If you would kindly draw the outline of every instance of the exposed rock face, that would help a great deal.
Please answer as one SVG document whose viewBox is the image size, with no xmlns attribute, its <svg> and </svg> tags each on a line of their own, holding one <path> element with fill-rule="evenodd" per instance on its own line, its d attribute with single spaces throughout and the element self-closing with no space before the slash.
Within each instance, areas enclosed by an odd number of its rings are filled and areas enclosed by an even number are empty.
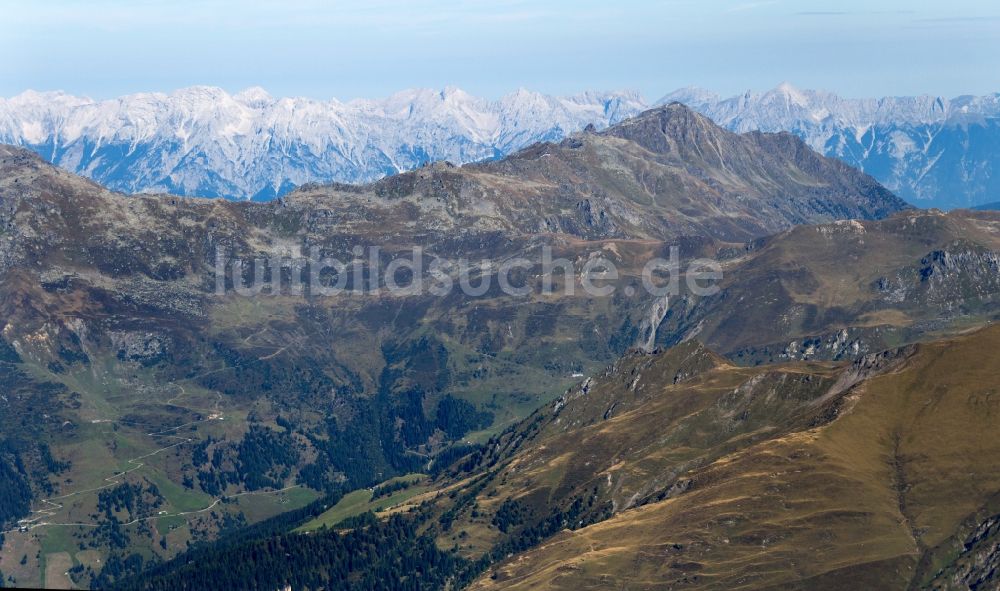
<svg viewBox="0 0 1000 591">
<path fill-rule="evenodd" d="M 1000 514 L 984 518 L 982 514 L 989 514 L 985 508 L 968 521 L 962 529 L 950 540 L 931 551 L 922 562 L 920 574 L 927 582 L 919 587 L 931 591 L 976 591 L 988 589 L 996 589 L 1000 584 Z"/>
<path fill-rule="evenodd" d="M 375 235 L 389 223 L 393 228 L 406 229 L 568 234 L 585 238 L 641 238 L 674 239 L 685 236 L 709 236 L 719 240 L 742 241 L 776 232 L 794 225 L 850 218 L 878 219 L 909 207 L 870 178 L 833 160 L 818 156 L 793 136 L 760 134 L 739 136 L 724 130 L 678 103 L 643 113 L 601 133 L 590 133 L 556 144 L 537 144 L 501 161 L 457 167 L 438 164 L 361 187 L 309 187 L 288 196 L 291 207 L 308 207 L 314 216 L 334 201 L 338 211 L 326 213 L 323 222 Z"/>
<path fill-rule="evenodd" d="M 912 211 L 874 222 L 843 222 L 797 229 L 751 244 L 727 262 L 720 293 L 704 298 L 677 298 L 659 333 L 661 345 L 695 337 L 746 364 L 815 359 L 850 359 L 915 340 L 917 335 L 997 318 L 1000 312 L 1000 269 L 997 265 L 1000 248 L 1000 222 L 995 213 L 953 212 L 949 214 Z"/>
<path fill-rule="evenodd" d="M 634 93 L 588 93 L 571 97 L 552 97 L 521 90 L 491 102 L 456 89 L 404 91 L 382 100 L 330 101 L 272 97 L 257 87 L 232 96 L 218 88 L 192 87 L 167 94 L 145 93 L 100 102 L 59 93 L 27 93 L 0 101 L 0 142 L 27 147 L 66 169 L 125 192 L 162 192 L 241 199 L 272 199 L 310 182 L 367 182 L 441 160 L 463 163 L 503 157 L 538 141 L 558 141 L 582 129 L 601 130 L 652 107 Z M 867 172 L 901 196 L 920 206 L 964 207 L 995 200 L 1000 191 L 996 143 L 1000 135 L 998 95 L 949 99 L 930 96 L 851 99 L 783 84 L 773 90 L 724 99 L 701 89 L 685 89 L 669 94 L 655 104 L 681 101 L 733 131 L 792 132 L 817 151 Z"/>
<path fill-rule="evenodd" d="M 937 591 L 975 591 L 993 589 L 1000 587 L 1000 516 L 993 516 L 977 524 L 971 533 L 959 543 L 957 548 L 947 547 L 949 562 L 922 588 Z"/>
<path fill-rule="evenodd" d="M 808 145 L 825 155 L 835 157 L 870 174 L 899 195 L 918 206 L 947 208 L 968 207 L 995 201 L 1000 188 L 999 164 L 995 147 L 1000 131 L 1000 94 L 949 98 L 931 96 L 849 99 L 827 92 L 798 89 L 786 83 L 764 93 L 749 92 L 739 96 L 724 98 L 699 89 L 683 89 L 667 95 L 660 102 L 680 101 L 705 114 L 721 125 L 735 131 L 788 131 L 804 139 Z"/>
<path fill-rule="evenodd" d="M 220 88 L 191 87 L 170 94 L 144 93 L 99 102 L 58 93 L 27 93 L 0 101 L 0 142 L 27 147 L 68 170 L 92 178 L 113 189 L 128 192 L 168 192 L 196 196 L 219 196 L 237 199 L 270 200 L 308 182 L 368 182 L 443 159 L 463 163 L 501 157 L 538 141 L 557 140 L 592 123 L 603 129 L 647 107 L 635 93 L 587 93 L 571 97 L 551 97 L 522 90 L 492 102 L 455 89 L 404 91 L 382 100 L 324 101 L 301 98 L 275 99 L 258 87 L 231 96 Z"/>
<path fill-rule="evenodd" d="M 124 361 L 134 361 L 146 364 L 152 364 L 163 358 L 170 351 L 170 341 L 168 336 L 149 332 L 114 332 L 109 335 L 112 347 L 116 350 L 118 359 Z"/>
</svg>

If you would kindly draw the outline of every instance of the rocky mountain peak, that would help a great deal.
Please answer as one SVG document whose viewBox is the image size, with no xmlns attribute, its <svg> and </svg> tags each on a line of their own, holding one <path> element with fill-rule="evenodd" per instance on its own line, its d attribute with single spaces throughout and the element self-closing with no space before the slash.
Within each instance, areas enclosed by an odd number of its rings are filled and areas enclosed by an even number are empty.
<svg viewBox="0 0 1000 591">
<path fill-rule="evenodd" d="M 607 130 L 604 134 L 633 141 L 652 151 L 664 153 L 670 151 L 671 146 L 679 142 L 691 144 L 705 141 L 706 137 L 720 133 L 728 133 L 718 127 L 705 117 L 680 102 L 672 102 L 666 105 L 648 110 Z"/>
<path fill-rule="evenodd" d="M 263 108 L 273 103 L 275 100 L 265 89 L 259 86 L 254 86 L 243 90 L 233 96 L 234 99 L 247 105 L 256 108 Z"/>
<path fill-rule="evenodd" d="M 501 158 L 540 141 L 556 141 L 593 125 L 598 131 L 646 111 L 650 106 L 637 91 L 587 92 L 561 98 L 522 89 L 492 101 L 455 88 L 407 90 L 382 99 L 330 100 L 272 97 L 261 88 L 250 88 L 231 96 L 222 89 L 202 86 L 169 92 L 148 92 L 97 101 L 60 92 L 28 92 L 0 101 L 0 142 L 28 147 L 52 162 L 120 191 L 179 194 L 261 200 L 271 199 L 303 184 L 315 182 L 365 183 L 437 160 L 465 163 Z M 1000 94 L 948 98 L 925 96 L 852 99 L 782 83 L 774 89 L 725 98 L 703 89 L 685 88 L 662 97 L 654 106 L 681 102 L 730 131 L 791 131 L 817 151 L 865 171 L 912 203 L 949 208 L 996 201 L 994 146 L 1000 127 Z"/>
</svg>

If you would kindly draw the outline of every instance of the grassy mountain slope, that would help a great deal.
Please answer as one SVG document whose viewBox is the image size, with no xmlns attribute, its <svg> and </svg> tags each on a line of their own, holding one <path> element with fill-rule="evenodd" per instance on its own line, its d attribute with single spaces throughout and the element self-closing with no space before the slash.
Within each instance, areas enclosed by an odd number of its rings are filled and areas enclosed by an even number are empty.
<svg viewBox="0 0 1000 591">
<path fill-rule="evenodd" d="M 996 432 L 997 402 L 990 385 L 997 382 L 999 329 L 991 327 L 966 336 L 917 346 L 905 359 L 847 392 L 834 416 L 742 447 L 688 473 L 691 483 L 682 494 L 620 513 L 605 522 L 562 534 L 523 555 L 515 557 L 478 582 L 473 588 L 508 588 L 817 589 L 922 587 L 959 557 L 957 540 L 964 541 L 981 522 L 980 514 L 995 515 L 1000 486 Z M 623 423 L 619 430 L 633 432 L 638 423 Z"/>
<path fill-rule="evenodd" d="M 597 371 L 655 330 L 654 298 L 641 293 L 638 273 L 645 261 L 678 244 L 684 257 L 709 256 L 795 224 L 847 217 L 880 218 L 907 207 L 868 177 L 813 154 L 787 136 L 733 136 L 677 104 L 646 113 L 620 128 L 533 147 L 504 160 L 459 168 L 439 164 L 362 187 L 304 187 L 278 202 L 259 204 L 117 194 L 51 166 L 22 149 L 0 147 L 0 346 L 13 353 L 0 369 L 18 403 L 3 421 L 30 421 L 32 430 L 6 429 L 0 461 L 11 483 L 0 569 L 23 585 L 44 585 L 49 564 L 72 563 L 74 580 L 84 585 L 170 558 L 188 546 L 346 489 L 370 486 L 393 476 L 426 469 L 434 455 L 460 441 L 481 442 L 514 423 L 585 375 Z M 430 255 L 485 260 L 492 287 L 483 297 L 419 295 L 317 296 L 313 294 L 248 297 L 215 293 L 215 254 L 245 258 L 291 256 L 317 248 L 323 255 L 353 262 L 355 246 L 380 246 L 379 266 L 420 246 Z M 546 244 L 581 268 L 596 252 L 613 260 L 621 273 L 615 297 L 591 298 L 578 289 L 574 295 L 515 297 L 497 289 L 498 266 L 521 255 L 537 262 Z M 520 276 L 530 286 L 542 281 L 537 265 Z M 367 273 L 375 265 L 356 262 Z"/>
<path fill-rule="evenodd" d="M 432 588 L 601 589 L 965 589 L 993 582 L 1000 484 L 996 437 L 997 400 L 989 385 L 996 382 L 999 328 L 992 326 L 967 334 L 839 363 L 794 362 L 766 367 L 737 367 L 694 342 L 665 351 L 632 354 L 489 441 L 487 445 L 421 485 L 430 489 L 370 517 L 342 526 L 341 534 L 325 530 L 194 552 L 125 583 L 127 589 L 190 589 L 192 575 L 209 588 L 222 588 L 212 578 L 253 587 L 248 555 L 270 561 L 270 547 L 282 552 L 300 543 L 321 548 L 353 542 L 354 531 L 373 538 L 398 529 L 400 516 L 412 524 L 408 544 L 386 546 L 375 560 L 360 558 L 352 563 L 358 580 L 384 565 L 398 565 L 383 584 Z M 275 568 L 266 575 L 271 586 L 299 580 L 305 589 L 325 579 L 306 567 L 306 571 Z M 441 552 L 426 575 L 405 566 L 430 539 Z"/>
<path fill-rule="evenodd" d="M 996 317 L 1000 310 L 1000 220 L 995 213 L 961 211 L 949 213 L 913 211 L 875 222 L 851 221 L 818 226 L 805 226 L 756 242 L 730 256 L 720 294 L 702 299 L 677 299 L 660 329 L 660 342 L 668 344 L 694 337 L 744 364 L 795 359 L 829 359 L 850 358 L 919 339 L 923 335 L 959 330 Z"/>
</svg>

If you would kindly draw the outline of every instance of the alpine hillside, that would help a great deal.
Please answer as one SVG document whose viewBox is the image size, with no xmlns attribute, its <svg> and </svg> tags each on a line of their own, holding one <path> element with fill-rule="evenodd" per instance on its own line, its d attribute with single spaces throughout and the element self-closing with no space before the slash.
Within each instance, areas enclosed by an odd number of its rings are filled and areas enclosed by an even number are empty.
<svg viewBox="0 0 1000 591">
<path fill-rule="evenodd" d="M 28 92 L 0 101 L 0 142 L 26 147 L 66 169 L 123 192 L 159 192 L 238 199 L 271 199 L 307 182 L 362 183 L 443 160 L 458 164 L 502 157 L 538 141 L 558 140 L 591 124 L 600 130 L 655 105 L 683 102 L 731 130 L 791 131 L 820 153 L 838 158 L 868 173 L 903 198 L 920 207 L 967 207 L 997 200 L 1000 190 L 992 172 L 997 169 L 1000 105 L 997 95 L 949 98 L 931 96 L 848 99 L 826 92 L 801 90 L 784 83 L 773 90 L 725 99 L 700 89 L 678 90 L 649 105 L 635 92 L 591 92 L 569 97 L 554 97 L 521 90 L 496 100 L 481 99 L 455 88 L 404 91 L 381 100 L 325 101 L 300 98 L 274 98 L 258 87 L 231 95 L 216 87 L 191 87 L 168 94 L 146 93 L 100 101 L 54 92 Z"/>
<path fill-rule="evenodd" d="M 267 204 L 166 196 L 126 196 L 53 166 L 27 149 L 0 147 L 0 371 L 5 397 L 0 405 L 3 544 L 0 572 L 24 586 L 80 584 L 100 588 L 176 556 L 191 544 L 206 543 L 283 514 L 311 515 L 346 493 L 447 464 L 469 446 L 485 441 L 634 346 L 650 348 L 669 339 L 663 302 L 642 290 L 641 268 L 676 245 L 684 259 L 730 257 L 749 242 L 800 224 L 906 215 L 908 206 L 868 176 L 816 153 L 791 134 L 733 134 L 678 103 L 644 113 L 603 131 L 590 130 L 556 143 L 537 144 L 501 160 L 458 167 L 440 163 L 365 185 L 307 185 Z M 479 263 L 472 284 L 488 286 L 477 297 L 460 291 L 389 294 L 377 271 L 394 259 L 415 257 L 418 246 L 426 257 Z M 265 287 L 287 281 L 309 251 L 347 262 L 351 288 L 370 287 L 365 294 L 323 292 L 333 278 L 304 272 L 301 293 Z M 576 289 L 512 295 L 498 288 L 503 263 L 523 257 L 533 263 L 510 277 L 517 287 L 542 283 L 541 250 L 548 245 L 574 272 L 549 278 Z M 579 285 L 578 272 L 599 255 L 618 268 L 609 297 L 590 297 Z M 375 259 L 355 255 L 355 246 L 379 246 Z M 456 270 L 447 264 L 438 270 L 457 284 Z"/>
</svg>

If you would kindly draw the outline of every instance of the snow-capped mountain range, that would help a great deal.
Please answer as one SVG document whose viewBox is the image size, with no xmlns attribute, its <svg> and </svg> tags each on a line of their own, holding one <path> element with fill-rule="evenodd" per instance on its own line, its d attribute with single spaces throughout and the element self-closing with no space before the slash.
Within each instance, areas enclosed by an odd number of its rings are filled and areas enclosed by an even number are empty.
<svg viewBox="0 0 1000 591">
<path fill-rule="evenodd" d="M 217 87 L 191 87 L 168 94 L 135 94 L 111 100 L 95 101 L 59 93 L 28 92 L 0 102 L 0 141 L 29 148 L 58 165 L 124 192 L 168 192 L 187 195 L 267 199 L 307 182 L 365 182 L 441 159 L 461 163 L 497 157 L 540 140 L 558 139 L 591 123 L 603 128 L 645 108 L 637 93 L 591 93 L 561 99 L 521 90 L 494 102 L 472 96 L 459 89 L 402 91 L 383 100 L 323 101 L 301 98 L 273 98 L 261 88 L 250 88 L 232 96 Z"/>
<path fill-rule="evenodd" d="M 771 91 L 724 98 L 700 89 L 682 89 L 649 104 L 634 92 L 594 92 L 559 98 L 523 90 L 490 101 L 455 88 L 404 91 L 381 100 L 325 101 L 303 98 L 274 98 L 258 87 L 232 95 L 214 87 L 191 87 L 168 94 L 145 93 L 98 101 L 57 92 L 28 92 L 0 101 L 0 142 L 30 148 L 58 165 L 124 192 L 168 192 L 188 195 L 268 199 L 306 182 L 364 182 L 440 160 L 462 163 L 503 156 L 538 141 L 555 140 L 592 124 L 601 129 L 658 104 L 679 100 L 732 130 L 792 131 L 815 149 L 865 170 L 901 196 L 920 206 L 959 207 L 1000 200 L 1000 139 L 1000 95 L 947 99 L 930 96 L 848 100 L 831 93 L 801 90 L 784 83 Z"/>
<path fill-rule="evenodd" d="M 930 96 L 847 99 L 828 92 L 801 90 L 785 83 L 767 92 L 723 98 L 701 89 L 683 89 L 667 95 L 660 102 L 680 101 L 733 131 L 789 131 L 801 137 L 817 151 L 838 158 L 870 174 L 901 197 L 919 206 L 948 208 L 965 207 L 1000 200 L 1000 94 L 981 96 L 962 96 L 952 99 Z"/>
</svg>

